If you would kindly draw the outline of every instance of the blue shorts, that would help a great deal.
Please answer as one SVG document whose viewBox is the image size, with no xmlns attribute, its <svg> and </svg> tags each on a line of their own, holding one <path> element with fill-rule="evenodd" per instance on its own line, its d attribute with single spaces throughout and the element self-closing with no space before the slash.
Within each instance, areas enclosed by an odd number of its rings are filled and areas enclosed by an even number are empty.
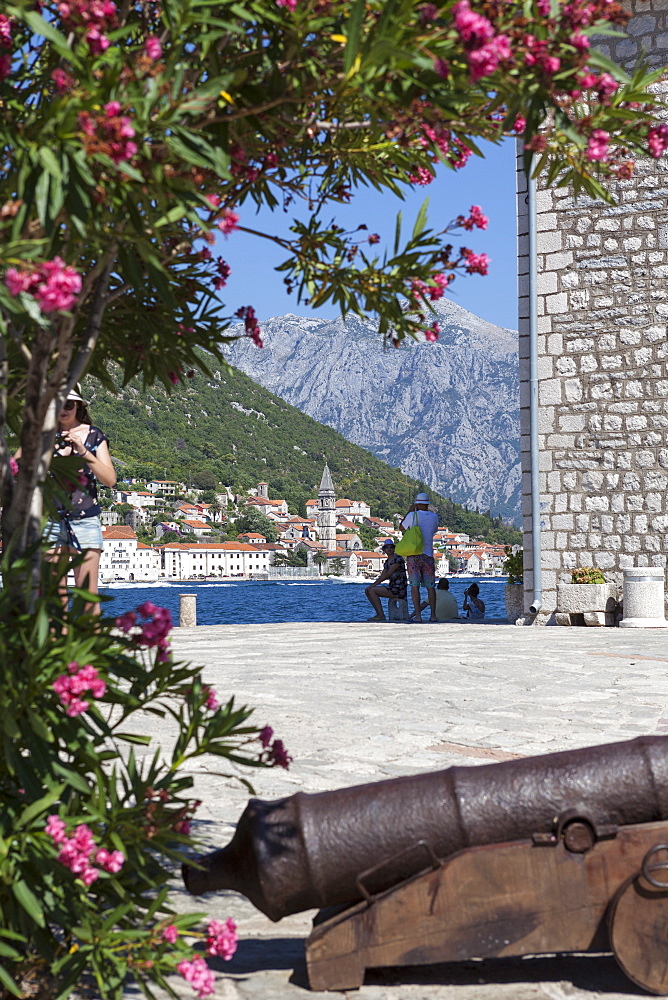
<svg viewBox="0 0 668 1000">
<path fill-rule="evenodd" d="M 423 586 L 427 588 L 435 588 L 435 562 L 434 557 L 421 554 L 420 555 L 408 556 L 406 560 L 408 579 L 410 587 L 418 587 Z"/>
<path fill-rule="evenodd" d="M 103 542 L 101 526 L 99 515 L 87 518 L 74 519 L 67 521 L 63 520 L 51 521 L 47 523 L 44 536 L 45 540 L 51 547 L 56 548 L 64 547 L 77 550 L 73 540 L 67 529 L 68 525 L 77 541 L 81 550 L 97 549 L 103 550 Z"/>
</svg>

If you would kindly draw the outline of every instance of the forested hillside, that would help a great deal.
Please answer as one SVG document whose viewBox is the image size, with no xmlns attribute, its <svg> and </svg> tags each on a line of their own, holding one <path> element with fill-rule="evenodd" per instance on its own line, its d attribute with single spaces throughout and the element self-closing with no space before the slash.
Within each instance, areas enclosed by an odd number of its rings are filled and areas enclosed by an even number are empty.
<svg viewBox="0 0 668 1000">
<path fill-rule="evenodd" d="M 316 496 L 325 458 L 329 464 L 338 496 L 366 500 L 376 516 L 389 518 L 407 508 L 418 490 L 428 488 L 381 461 L 363 448 L 349 443 L 342 435 L 310 418 L 236 369 L 227 370 L 208 359 L 213 375 L 196 372 L 186 386 L 177 386 L 169 397 L 161 387 L 142 389 L 132 384 L 111 394 L 91 379 L 85 383 L 94 421 L 109 435 L 113 457 L 120 460 L 119 476 L 176 479 L 208 489 L 220 481 L 240 493 L 263 480 L 268 481 L 270 498 L 284 497 L 292 510 L 305 513 L 305 501 Z M 443 525 L 483 538 L 519 542 L 518 529 L 503 527 L 501 519 L 470 511 L 429 490 Z"/>
</svg>

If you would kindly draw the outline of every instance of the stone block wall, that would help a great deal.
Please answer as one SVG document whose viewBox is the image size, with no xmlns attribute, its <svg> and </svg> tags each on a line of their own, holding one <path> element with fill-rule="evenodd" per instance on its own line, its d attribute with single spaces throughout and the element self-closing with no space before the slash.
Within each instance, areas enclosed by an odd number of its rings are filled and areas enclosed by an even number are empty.
<svg viewBox="0 0 668 1000">
<path fill-rule="evenodd" d="M 634 178 L 611 185 L 617 204 L 612 206 L 581 197 L 575 200 L 568 189 L 538 190 L 539 424 L 543 610 L 548 617 L 556 607 L 556 584 L 569 581 L 573 567 L 598 566 L 610 582 L 621 582 L 623 568 L 638 565 L 666 565 L 668 536 L 668 164 L 665 159 L 637 161 Z M 529 443 L 529 395 L 528 240 L 526 186 L 520 150 L 518 157 L 518 217 L 520 388 L 525 560 L 525 609 L 530 605 L 533 593 Z M 619 61 L 633 64 L 641 51 L 656 67 L 668 63 L 668 0 L 637 3 L 638 15 L 629 23 L 630 38 L 598 46 Z"/>
</svg>

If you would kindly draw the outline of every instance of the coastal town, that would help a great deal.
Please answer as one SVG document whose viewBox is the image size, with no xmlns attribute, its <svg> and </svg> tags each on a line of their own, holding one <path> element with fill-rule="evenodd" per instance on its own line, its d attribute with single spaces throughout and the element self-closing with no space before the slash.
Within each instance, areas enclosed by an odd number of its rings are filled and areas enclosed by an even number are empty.
<svg viewBox="0 0 668 1000">
<path fill-rule="evenodd" d="M 337 497 L 329 468 L 325 465 L 317 497 L 307 501 L 305 517 L 290 511 L 285 499 L 269 498 L 269 482 L 260 482 L 247 495 L 195 490 L 180 482 L 165 480 L 123 483 L 102 499 L 103 549 L 100 566 L 100 583 L 206 579 L 269 579 L 284 576 L 311 576 L 332 575 L 350 578 L 374 579 L 380 571 L 385 558 L 380 548 L 385 538 L 402 536 L 398 524 L 405 511 L 399 512 L 393 522 L 376 517 L 367 502 Z M 437 573 L 500 574 L 504 547 L 473 539 L 441 525 L 434 538 Z M 250 522 L 257 530 L 245 528 Z"/>
</svg>

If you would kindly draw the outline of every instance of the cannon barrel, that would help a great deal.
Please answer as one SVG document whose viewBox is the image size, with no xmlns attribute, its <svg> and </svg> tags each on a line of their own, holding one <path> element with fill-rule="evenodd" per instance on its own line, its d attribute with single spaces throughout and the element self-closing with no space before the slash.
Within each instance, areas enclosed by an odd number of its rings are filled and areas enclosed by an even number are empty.
<svg viewBox="0 0 668 1000">
<path fill-rule="evenodd" d="M 367 890 L 377 893 L 425 869 L 425 853 L 416 846 L 423 840 L 440 860 L 464 848 L 521 839 L 553 831 L 556 817 L 570 809 L 581 810 L 597 826 L 620 826 L 668 819 L 668 737 L 659 736 L 478 766 L 455 766 L 448 769 L 314 794 L 299 793 L 273 802 L 251 799 L 228 846 L 199 859 L 200 868 L 184 865 L 183 876 L 187 889 L 193 894 L 229 889 L 241 892 L 272 920 L 307 909 L 354 903 L 363 897 L 357 881 L 361 873 L 374 869 L 364 880 Z"/>
</svg>

